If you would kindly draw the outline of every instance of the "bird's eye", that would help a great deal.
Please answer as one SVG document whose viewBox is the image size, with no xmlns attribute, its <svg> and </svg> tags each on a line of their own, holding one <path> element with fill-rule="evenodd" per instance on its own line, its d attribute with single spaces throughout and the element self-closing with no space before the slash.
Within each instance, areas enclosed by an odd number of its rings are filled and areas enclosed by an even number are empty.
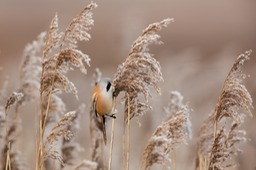
<svg viewBox="0 0 256 170">
<path fill-rule="evenodd" d="M 108 92 L 111 86 L 111 83 L 109 81 L 106 87 L 107 92 Z"/>
</svg>

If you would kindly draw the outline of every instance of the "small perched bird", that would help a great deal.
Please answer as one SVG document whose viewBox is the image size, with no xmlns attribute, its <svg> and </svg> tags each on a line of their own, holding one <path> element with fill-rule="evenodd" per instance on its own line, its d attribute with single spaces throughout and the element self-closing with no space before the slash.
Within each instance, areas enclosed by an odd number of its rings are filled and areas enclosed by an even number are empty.
<svg viewBox="0 0 256 170">
<path fill-rule="evenodd" d="M 112 84 L 112 82 L 110 78 L 103 78 L 98 82 L 96 83 L 94 88 L 92 98 L 93 109 L 94 113 L 95 111 L 96 117 L 100 116 L 102 124 L 102 127 L 104 142 L 106 145 L 107 139 L 106 135 L 105 122 L 106 116 L 111 117 L 116 119 L 115 114 L 112 113 L 115 101 L 114 103 L 114 100 L 113 93 L 115 89 L 115 84 Z"/>
</svg>

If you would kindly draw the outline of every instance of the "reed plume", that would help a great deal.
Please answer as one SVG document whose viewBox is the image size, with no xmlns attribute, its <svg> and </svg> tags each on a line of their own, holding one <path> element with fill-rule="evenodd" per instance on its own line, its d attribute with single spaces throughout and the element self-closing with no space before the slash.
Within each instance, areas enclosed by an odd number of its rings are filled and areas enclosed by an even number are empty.
<svg viewBox="0 0 256 170">
<path fill-rule="evenodd" d="M 72 20 L 70 24 L 67 28 L 65 32 L 59 32 L 58 23 L 57 13 L 51 22 L 50 29 L 47 34 L 45 42 L 45 47 L 43 53 L 42 70 L 40 86 L 41 106 L 41 112 L 47 113 L 46 118 L 48 115 L 49 109 L 52 98 L 52 93 L 61 92 L 74 93 L 77 97 L 77 91 L 75 85 L 70 81 L 66 75 L 67 71 L 76 67 L 80 69 L 82 73 L 86 74 L 85 63 L 89 66 L 90 58 L 80 50 L 76 49 L 78 40 L 89 40 L 89 35 L 86 31 L 90 29 L 93 24 L 93 22 L 91 10 L 98 5 L 92 3 L 87 6 L 84 9 L 79 15 Z M 46 105 L 46 109 L 44 110 L 42 105 Z"/>
<path fill-rule="evenodd" d="M 216 138 L 212 146 L 210 163 L 209 164 L 209 170 L 224 170 L 224 169 L 237 166 L 237 163 L 233 162 L 232 161 L 239 151 L 241 151 L 237 145 L 240 143 L 247 141 L 246 140 L 245 136 L 244 138 L 245 132 L 244 130 L 239 130 L 239 124 L 235 123 L 234 122 L 231 126 L 230 130 L 226 133 L 225 126 L 222 126 L 217 134 Z"/>
<path fill-rule="evenodd" d="M 3 137 L 3 147 L 1 151 L 2 158 L 1 163 L 2 167 L 0 167 L 4 170 L 12 169 L 15 170 L 27 169 L 26 165 L 25 165 L 23 160 L 21 160 L 22 156 L 17 145 L 18 140 L 17 139 L 17 133 L 18 135 L 21 129 L 21 120 L 17 118 L 17 114 L 14 119 L 13 117 L 12 119 L 11 114 L 7 114 L 7 111 L 11 108 L 9 107 L 14 106 L 25 96 L 21 93 L 13 92 L 8 98 L 5 105 L 5 120 L 0 120 L 0 122 L 5 123 L 5 132 L 2 137 Z"/>
<path fill-rule="evenodd" d="M 174 91 L 170 92 L 170 101 L 167 106 L 168 107 L 164 107 L 164 111 L 166 115 L 166 120 L 169 119 L 173 119 L 171 118 L 177 117 L 177 113 L 181 110 L 182 110 L 188 106 L 184 104 L 183 99 L 184 101 L 184 97 L 180 94 L 181 93 L 177 91 Z M 184 130 L 186 135 L 190 140 L 192 137 L 192 126 L 190 118 L 189 111 L 191 111 L 191 110 L 187 108 L 188 109 L 187 112 L 183 112 L 183 115 L 186 120 L 186 121 L 184 125 Z"/>
<path fill-rule="evenodd" d="M 71 139 L 66 139 L 64 136 L 62 141 L 61 154 L 62 152 L 61 158 L 63 162 L 61 169 L 66 169 L 83 170 L 85 169 L 96 170 L 98 166 L 98 163 L 94 161 L 90 161 L 79 157 L 78 154 L 85 149 L 80 146 L 80 145 L 73 140 L 72 140 L 74 137 Z M 67 125 L 66 130 L 66 131 L 70 131 L 75 134 L 78 130 L 79 128 L 79 121 L 78 121 L 82 113 L 84 113 L 85 109 L 85 105 L 83 103 L 76 111 L 77 116 L 72 120 L 72 124 Z"/>
<path fill-rule="evenodd" d="M 113 82 L 116 84 L 114 95 L 116 98 L 121 91 L 125 92 L 124 117 L 124 127 L 128 122 L 127 143 L 127 151 L 123 151 L 128 153 L 124 157 L 126 160 L 126 169 L 129 169 L 130 128 L 130 120 L 134 117 L 138 118 L 140 116 L 144 115 L 151 107 L 146 103 L 140 101 L 140 96 L 143 95 L 147 103 L 151 94 L 150 89 L 153 87 L 160 95 L 160 89 L 157 84 L 161 81 L 163 81 L 163 79 L 161 71 L 161 67 L 159 63 L 149 52 L 149 45 L 154 44 L 161 44 L 160 37 L 157 32 L 168 25 L 173 19 L 168 18 L 158 22 L 149 25 L 142 33 L 134 42 L 131 49 L 129 54 L 124 63 L 118 66 Z M 125 137 L 123 136 L 123 145 L 125 145 Z M 125 127 L 124 129 L 123 135 L 125 134 Z"/>
<path fill-rule="evenodd" d="M 74 132 L 70 129 L 72 124 L 74 124 L 74 122 L 77 117 L 77 113 L 76 111 L 72 111 L 67 113 L 54 125 L 54 126 L 51 130 L 44 143 L 44 152 L 43 159 L 45 160 L 48 158 L 54 159 L 60 161 L 60 163 L 64 165 L 63 159 L 61 155 L 58 151 L 55 150 L 55 145 L 53 144 L 63 137 L 66 140 L 70 140 L 73 138 L 74 134 Z"/>
<path fill-rule="evenodd" d="M 79 68 L 82 73 L 86 74 L 85 64 L 89 66 L 89 62 L 90 60 L 89 56 L 85 54 L 77 48 L 78 41 L 88 41 L 90 38 L 90 34 L 86 31 L 90 30 L 93 25 L 92 13 L 91 10 L 98 6 L 92 2 L 82 10 L 70 23 L 64 32 L 59 32 L 57 13 L 51 22 L 50 29 L 47 34 L 45 41 L 45 46 L 43 52 L 42 66 L 42 70 L 40 82 L 40 126 L 39 130 L 40 132 L 40 136 L 37 161 L 38 163 L 37 167 L 42 168 L 42 161 L 49 157 L 54 159 L 58 159 L 61 163 L 62 161 L 60 158 L 59 154 L 54 153 L 51 149 L 51 137 L 46 139 L 46 143 L 43 142 L 45 128 L 48 117 L 53 94 L 56 94 L 61 92 L 72 93 L 78 98 L 77 94 L 77 90 L 74 84 L 70 81 L 66 75 L 66 73 L 74 68 Z M 64 138 L 69 138 L 72 133 L 68 130 L 66 135 L 63 131 Z M 43 151 L 45 150 L 49 150 L 44 155 Z M 48 146 L 48 149 L 42 148 Z M 52 134 L 54 136 L 57 134 Z"/>
<path fill-rule="evenodd" d="M 239 55 L 237 59 L 233 65 L 224 83 L 221 95 L 215 108 L 214 115 L 214 140 L 211 151 L 209 165 L 209 169 L 223 169 L 227 166 L 235 165 L 234 163 L 227 165 L 227 159 L 224 158 L 227 156 L 231 157 L 238 152 L 238 148 L 233 146 L 245 139 L 241 136 L 241 131 L 237 130 L 239 125 L 244 122 L 245 112 L 252 116 L 251 110 L 249 109 L 253 108 L 252 103 L 252 99 L 250 94 L 243 83 L 243 80 L 247 77 L 242 71 L 242 67 L 245 61 L 249 59 L 249 55 L 250 57 L 252 51 L 250 50 L 243 54 Z M 222 127 L 218 133 L 217 130 L 217 126 L 219 121 L 225 117 L 226 119 L 230 118 L 233 122 L 231 127 L 229 131 L 225 134 L 223 129 L 227 127 Z M 218 165 L 220 159 L 221 166 Z"/>
<path fill-rule="evenodd" d="M 42 69 L 41 65 L 42 61 L 42 56 L 44 48 L 46 36 L 46 32 L 43 32 L 38 35 L 37 39 L 30 43 L 26 45 L 26 46 L 23 52 L 23 59 L 20 70 L 20 84 L 18 90 L 18 92 L 23 93 L 24 95 L 22 99 L 18 102 L 16 106 L 16 110 L 22 105 L 23 105 L 28 102 L 35 101 L 39 101 L 40 99 L 40 93 L 39 95 L 40 87 L 40 80 Z M 66 110 L 65 105 L 60 97 L 54 94 L 51 98 L 51 102 L 49 106 L 49 112 L 50 114 L 48 115 L 47 122 L 51 122 L 55 120 L 59 115 L 63 114 Z M 43 95 L 45 96 L 42 96 L 43 103 L 42 104 L 42 109 L 46 111 L 47 105 L 47 96 Z"/>
<path fill-rule="evenodd" d="M 242 67 L 245 61 L 249 60 L 249 56 L 252 52 L 250 49 L 243 54 L 239 55 L 228 74 L 223 86 L 220 96 L 216 105 L 213 113 L 209 115 L 208 120 L 205 122 L 200 131 L 200 136 L 198 144 L 198 152 L 197 161 L 196 165 L 197 169 L 224 169 L 230 166 L 235 166 L 235 163 L 230 163 L 230 159 L 237 153 L 239 149 L 235 146 L 240 142 L 245 141 L 244 132 L 238 128 L 243 123 L 247 113 L 252 116 L 250 109 L 253 108 L 252 103 L 252 99 L 250 94 L 243 83 L 243 80 L 247 77 L 242 71 Z M 220 129 L 217 125 L 222 123 L 222 122 L 226 123 Z M 230 126 L 226 121 L 231 120 L 232 124 Z M 213 128 L 213 131 L 209 130 Z"/>
<path fill-rule="evenodd" d="M 119 93 L 123 91 L 129 95 L 130 99 L 130 119 L 143 115 L 148 108 L 150 108 L 146 103 L 140 102 L 139 97 L 142 93 L 147 101 L 151 95 L 150 88 L 153 87 L 160 95 L 160 89 L 157 84 L 161 81 L 163 81 L 163 79 L 161 71 L 161 67 L 158 61 L 149 52 L 148 46 L 152 44 L 161 44 L 160 37 L 157 32 L 168 25 L 174 19 L 167 18 L 160 22 L 154 23 L 148 26 L 142 33 L 134 42 L 131 49 L 129 54 L 124 63 L 118 66 L 116 74 L 113 82 L 116 84 L 115 91 L 115 96 L 118 96 Z M 125 102 L 125 114 L 127 120 L 128 105 L 127 96 Z"/>
<path fill-rule="evenodd" d="M 27 103 L 27 102 L 36 101 L 35 103 L 40 100 L 40 79 L 42 71 L 42 56 L 44 48 L 46 36 L 46 32 L 43 32 L 38 35 L 37 39 L 30 43 L 26 45 L 26 46 L 23 52 L 23 59 L 20 70 L 20 83 L 17 91 L 23 94 L 24 95 L 21 100 L 20 99 L 16 105 L 16 113 L 18 113 L 18 108 L 23 105 Z M 47 116 L 46 123 L 53 122 L 61 115 L 66 111 L 65 105 L 60 97 L 55 94 L 53 94 L 51 98 L 51 101 L 48 109 L 49 115 Z M 46 111 L 48 103 L 47 99 L 48 99 L 46 95 L 42 96 L 42 101 L 41 106 L 43 111 Z M 44 120 L 45 116 L 45 114 L 43 118 Z"/>
<path fill-rule="evenodd" d="M 242 71 L 242 67 L 245 61 L 249 59 L 249 55 L 250 57 L 252 51 L 250 50 L 248 51 L 247 51 L 243 54 L 239 55 L 236 61 L 233 65 L 229 73 L 228 74 L 223 86 L 221 94 L 214 111 L 215 118 L 215 122 L 219 122 L 223 117 L 228 117 L 230 118 L 239 124 L 243 119 L 244 115 L 241 111 L 245 112 L 252 116 L 251 110 L 249 110 L 253 107 L 252 104 L 252 99 L 250 94 L 243 83 L 243 80 L 247 77 Z"/>
<path fill-rule="evenodd" d="M 13 92 L 9 97 L 6 103 L 5 108 L 5 113 L 10 107 L 10 106 L 14 105 L 23 98 L 23 95 L 24 97 L 23 93 L 21 93 Z"/>
<path fill-rule="evenodd" d="M 214 130 L 214 116 L 213 114 L 209 114 L 208 118 L 203 122 L 203 124 L 200 129 L 197 144 L 197 150 L 196 165 L 195 165 L 197 170 L 203 170 L 208 168 L 210 154 L 212 149 L 211 146 L 213 146 L 214 133 L 213 128 Z"/>
<path fill-rule="evenodd" d="M 191 124 L 189 114 L 190 110 L 187 105 L 184 105 L 182 101 L 184 97 L 178 92 L 176 91 L 171 93 L 171 101 L 165 109 L 164 109 L 167 115 L 167 119 L 160 124 L 155 131 L 151 137 L 145 149 L 143 154 L 145 166 L 145 169 L 149 169 L 155 164 L 165 164 L 166 161 L 169 166 L 172 160 L 171 160 L 169 155 L 171 151 L 173 151 L 175 147 L 179 144 L 184 143 L 186 144 L 187 139 L 191 138 Z"/>
<path fill-rule="evenodd" d="M 80 145 L 73 140 L 68 139 L 68 140 L 64 137 L 62 140 L 62 145 L 61 150 L 63 162 L 65 165 L 66 166 L 71 166 L 75 165 L 77 161 L 75 160 L 79 160 L 79 157 L 77 156 L 79 151 L 82 150 Z M 78 130 L 80 126 L 78 121 L 81 116 L 82 112 L 83 114 L 85 110 L 85 106 L 83 103 L 77 110 L 77 116 L 72 120 L 72 124 L 69 124 L 66 128 L 67 131 L 72 131 L 70 132 L 76 133 Z M 64 166 L 61 167 L 64 168 Z"/>
<path fill-rule="evenodd" d="M 97 6 L 95 3 L 91 3 L 82 10 L 80 14 L 72 20 L 70 24 L 64 32 L 59 32 L 58 25 L 58 18 L 56 14 L 53 19 L 49 30 L 46 39 L 45 46 L 43 54 L 43 58 L 41 82 L 41 94 L 44 93 L 49 94 L 51 90 L 58 91 L 63 91 L 69 93 L 73 93 L 77 96 L 77 91 L 74 85 L 64 74 L 73 67 L 79 68 L 82 73 L 86 74 L 86 69 L 84 63 L 86 63 L 89 67 L 90 58 L 85 54 L 81 51 L 77 49 L 77 42 L 83 40 L 87 41 L 90 39 L 90 35 L 86 32 L 93 26 L 93 22 L 91 10 Z"/>
<path fill-rule="evenodd" d="M 17 105 L 16 104 L 17 109 L 22 105 L 28 102 L 33 101 L 39 101 L 39 100 L 40 78 L 42 69 L 41 66 L 42 58 L 42 54 L 44 46 L 46 34 L 47 33 L 43 32 L 38 35 L 37 39 L 30 43 L 26 45 L 26 46 L 23 52 L 23 59 L 20 70 L 20 84 L 18 90 L 18 92 L 23 93 L 24 97 L 19 101 Z"/>
<path fill-rule="evenodd" d="M 26 164 L 23 162 L 25 162 L 23 156 L 18 147 L 18 145 L 17 134 L 21 132 L 20 120 L 16 120 L 14 121 L 8 121 L 9 125 L 7 126 L 6 127 L 6 131 L 7 129 L 5 136 L 4 135 L 3 147 L 1 151 L 2 158 L 1 160 L 0 158 L 2 167 L 0 166 L 1 169 L 4 170 L 10 169 L 15 170 L 24 170 L 28 169 Z M 8 167 L 7 169 L 5 168 Z"/>
</svg>

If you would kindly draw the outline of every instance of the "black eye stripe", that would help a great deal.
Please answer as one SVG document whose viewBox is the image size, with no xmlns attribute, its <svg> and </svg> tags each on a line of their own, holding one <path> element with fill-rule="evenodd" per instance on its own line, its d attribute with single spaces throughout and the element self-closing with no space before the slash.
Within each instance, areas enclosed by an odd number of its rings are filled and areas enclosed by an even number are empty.
<svg viewBox="0 0 256 170">
<path fill-rule="evenodd" d="M 108 92 L 111 86 L 111 83 L 109 81 L 106 87 L 107 92 Z"/>
</svg>

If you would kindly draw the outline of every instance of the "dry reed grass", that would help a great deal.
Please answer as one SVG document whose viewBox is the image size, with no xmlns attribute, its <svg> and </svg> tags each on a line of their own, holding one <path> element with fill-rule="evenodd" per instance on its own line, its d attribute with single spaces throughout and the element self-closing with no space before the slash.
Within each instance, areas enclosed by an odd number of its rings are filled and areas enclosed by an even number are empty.
<svg viewBox="0 0 256 170">
<path fill-rule="evenodd" d="M 45 154 L 44 150 L 48 143 L 50 147 L 53 141 L 49 139 L 54 139 L 59 136 L 63 137 L 67 140 L 72 137 L 72 132 L 65 129 L 60 129 L 60 131 L 53 131 L 60 126 L 59 124 L 71 123 L 73 119 L 74 112 L 69 112 L 58 122 L 56 126 L 52 129 L 51 136 L 46 138 L 46 142 L 44 142 L 44 133 L 48 116 L 52 98 L 52 96 L 59 92 L 74 93 L 77 97 L 77 90 L 75 86 L 68 78 L 65 74 L 74 67 L 79 68 L 82 73 L 86 74 L 85 63 L 89 66 L 90 58 L 85 54 L 81 51 L 77 49 L 77 45 L 78 41 L 89 41 L 90 37 L 89 33 L 86 31 L 90 30 L 93 25 L 92 13 L 91 10 L 98 6 L 94 3 L 91 3 L 82 10 L 78 16 L 74 18 L 64 32 L 59 32 L 58 23 L 57 13 L 51 22 L 50 29 L 47 34 L 45 41 L 45 46 L 43 52 L 42 70 L 40 84 L 40 118 L 39 137 L 38 154 L 37 160 L 39 169 L 44 168 L 43 163 L 47 158 L 58 159 L 62 165 L 62 160 L 57 151 L 55 150 L 48 149 Z M 43 108 L 45 100 L 46 102 L 47 100 L 46 109 Z"/>
<path fill-rule="evenodd" d="M 0 163 L 2 167 L 0 165 L 0 168 L 5 169 L 15 169 L 13 170 L 27 169 L 26 165 L 24 163 L 22 159 L 21 161 L 21 154 L 17 148 L 17 144 L 18 142 L 17 138 L 19 133 L 21 129 L 21 120 L 17 116 L 17 112 L 13 115 L 9 113 L 8 112 L 11 106 L 15 105 L 22 99 L 24 95 L 21 93 L 13 92 L 7 99 L 3 112 L 2 108 L 1 107 L 1 111 L 3 115 L 0 116 L 0 121 L 2 125 L 2 129 L 5 129 L 5 133 L 1 134 L 0 137 L 2 141 L 0 142 L 3 144 L 1 148 L 1 156 Z M 5 93 L 3 89 L 3 94 Z"/>
<path fill-rule="evenodd" d="M 252 103 L 252 99 L 250 94 L 243 83 L 243 80 L 247 77 L 242 71 L 242 67 L 245 61 L 248 60 L 252 50 L 244 52 L 246 53 L 239 55 L 237 59 L 231 68 L 224 83 L 221 94 L 215 107 L 214 112 L 210 114 L 208 118 L 203 125 L 200 132 L 200 137 L 198 143 L 198 152 L 197 161 L 196 165 L 197 169 L 213 169 L 220 170 L 225 169 L 232 166 L 236 166 L 235 161 L 232 163 L 233 158 L 239 150 L 237 145 L 247 139 L 244 137 L 245 131 L 239 130 L 239 126 L 243 123 L 247 113 L 252 116 L 250 109 L 253 108 Z M 220 125 L 221 123 L 221 127 L 217 127 Z"/>
<path fill-rule="evenodd" d="M 27 103 L 34 102 L 40 109 L 36 122 L 37 126 L 35 143 L 36 147 L 36 154 L 35 170 L 49 169 L 102 170 L 106 169 L 104 141 L 102 135 L 102 124 L 90 108 L 90 147 L 90 160 L 80 156 L 79 152 L 84 152 L 81 146 L 74 139 L 79 127 L 80 117 L 85 111 L 84 104 L 76 110 L 67 112 L 66 105 L 59 94 L 63 92 L 73 94 L 78 98 L 78 92 L 74 83 L 68 78 L 67 73 L 76 68 L 83 74 L 87 74 L 87 68 L 91 59 L 78 48 L 78 41 L 89 41 L 91 37 L 88 32 L 93 25 L 92 11 L 97 5 L 91 2 L 74 18 L 63 32 L 59 30 L 58 15 L 56 14 L 51 22 L 49 31 L 41 33 L 36 40 L 26 46 L 23 53 L 23 59 L 20 71 L 20 83 L 16 91 L 8 97 L 6 93 L 7 83 L 4 84 L 0 94 L 1 98 L 0 102 L 0 170 L 11 170 L 28 169 L 25 162 L 29 163 L 28 159 L 23 161 L 23 155 L 19 151 L 18 144 L 22 123 L 19 117 L 19 108 Z M 245 120 L 246 113 L 252 117 L 252 99 L 243 82 L 246 76 L 242 71 L 242 67 L 245 61 L 249 59 L 250 50 L 239 56 L 229 72 L 222 88 L 221 93 L 214 110 L 203 124 L 198 137 L 198 142 L 196 164 L 196 169 L 201 170 L 207 169 L 212 170 L 221 170 L 236 166 L 236 156 L 240 151 L 239 143 L 248 141 L 241 127 Z M 135 144 L 130 142 L 130 121 L 145 114 L 151 107 L 148 103 L 153 88 L 160 94 L 158 83 L 163 81 L 160 64 L 149 51 L 149 44 L 161 44 L 160 37 L 157 32 L 174 20 L 169 18 L 149 25 L 135 41 L 125 61 L 118 67 L 113 81 L 116 85 L 114 94 L 115 98 L 124 91 L 123 153 L 123 169 L 130 169 L 130 145 Z M 191 110 L 183 101 L 183 96 L 176 91 L 170 94 L 170 101 L 164 110 L 166 116 L 149 139 L 142 156 L 141 169 L 152 169 L 156 163 L 163 169 L 168 169 L 175 166 L 175 152 L 180 144 L 190 144 L 188 139 L 192 138 L 190 115 Z M 111 169 L 113 147 L 117 147 L 111 140 L 110 149 L 109 169 Z M 98 82 L 102 75 L 100 71 L 96 69 L 94 82 Z M 112 139 L 114 134 L 114 124 L 112 124 Z M 11 110 L 12 106 L 16 107 L 15 111 Z M 114 158 L 121 156 L 120 152 Z"/>
<path fill-rule="evenodd" d="M 143 95 L 147 103 L 151 93 L 150 88 L 154 88 L 160 95 L 160 89 L 157 84 L 163 80 L 161 71 L 161 67 L 158 61 L 149 52 L 149 45 L 154 44 L 162 44 L 160 37 L 156 32 L 162 29 L 162 28 L 167 27 L 170 22 L 173 22 L 173 19 L 168 18 L 158 22 L 154 23 L 148 26 L 142 33 L 134 42 L 131 49 L 129 54 L 124 63 L 118 66 L 116 74 L 113 82 L 116 84 L 115 91 L 115 96 L 118 96 L 120 92 L 124 91 L 130 98 L 130 119 L 144 115 L 146 111 L 151 107 L 146 104 L 140 101 L 138 96 Z M 128 97 L 125 97 L 125 113 L 124 111 L 125 118 L 125 122 L 127 122 L 128 110 Z"/>
<path fill-rule="evenodd" d="M 171 167 L 172 160 L 170 158 L 170 153 L 174 151 L 177 146 L 182 143 L 187 143 L 187 139 L 192 137 L 190 116 L 189 115 L 190 110 L 187 105 L 183 104 L 183 96 L 179 92 L 175 91 L 176 92 L 171 92 L 171 101 L 165 109 L 167 116 L 166 120 L 165 120 L 158 126 L 153 134 L 149 140 L 148 144 L 145 149 L 143 154 L 145 166 L 145 169 L 149 169 L 155 164 L 159 164 L 167 167 Z"/>
<path fill-rule="evenodd" d="M 138 118 L 140 116 L 144 115 L 151 107 L 144 102 L 140 102 L 140 95 L 143 95 L 147 103 L 150 96 L 151 98 L 151 88 L 154 88 L 160 95 L 160 89 L 157 84 L 163 80 L 160 63 L 149 52 L 149 45 L 154 44 L 161 44 L 160 37 L 157 32 L 168 25 L 173 19 L 168 18 L 158 22 L 149 25 L 142 33 L 134 42 L 131 49 L 129 54 L 124 63 L 118 66 L 113 83 L 116 84 L 115 89 L 114 96 L 117 97 L 121 91 L 126 93 L 124 98 L 125 102 L 124 107 L 124 119 L 123 142 L 124 154 L 123 156 L 126 163 L 125 168 L 127 170 L 129 169 L 130 149 L 130 120 L 134 117 Z M 128 124 L 127 131 L 127 140 L 124 135 L 126 130 L 126 124 Z"/>
</svg>

